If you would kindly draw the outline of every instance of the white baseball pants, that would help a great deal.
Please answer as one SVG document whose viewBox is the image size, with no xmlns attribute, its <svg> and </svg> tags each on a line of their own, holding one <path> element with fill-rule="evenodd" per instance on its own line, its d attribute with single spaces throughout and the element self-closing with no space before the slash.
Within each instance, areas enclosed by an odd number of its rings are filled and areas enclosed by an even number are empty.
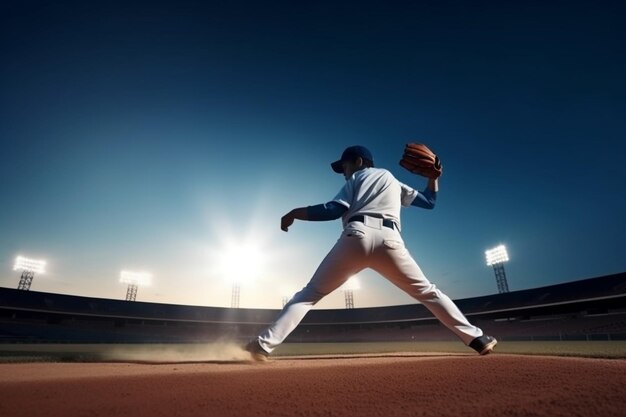
<svg viewBox="0 0 626 417">
<path fill-rule="evenodd" d="M 382 219 L 365 216 L 365 223 L 352 222 L 347 225 L 338 241 L 319 266 L 309 283 L 288 302 L 274 323 L 261 333 L 258 338 L 261 347 L 271 353 L 297 326 L 312 307 L 325 296 L 341 286 L 351 277 L 367 267 L 373 269 L 428 308 L 438 320 L 452 331 L 467 345 L 475 338 L 483 335 L 482 329 L 470 324 L 466 318 L 449 297 L 437 289 L 434 284 L 430 283 L 406 248 L 400 234 L 397 230 L 382 226 Z"/>
</svg>

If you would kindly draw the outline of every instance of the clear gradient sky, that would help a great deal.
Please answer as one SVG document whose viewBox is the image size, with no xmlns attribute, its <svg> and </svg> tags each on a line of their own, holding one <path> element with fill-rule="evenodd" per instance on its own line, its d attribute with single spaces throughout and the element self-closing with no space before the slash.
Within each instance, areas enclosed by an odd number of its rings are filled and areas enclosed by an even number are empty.
<svg viewBox="0 0 626 417">
<path fill-rule="evenodd" d="M 493 270 L 484 264 L 484 250 L 504 242 L 512 260 L 505 266 L 511 291 L 626 271 L 626 4 L 622 1 L 549 1 L 306 2 L 180 1 L 2 1 L 0 8 L 0 286 L 16 288 L 20 275 L 11 269 L 16 255 L 47 259 L 47 274 L 36 276 L 31 290 L 123 299 L 126 287 L 118 282 L 120 269 L 147 270 L 154 274 L 152 286 L 139 289 L 138 300 L 182 304 L 230 306 L 230 283 L 215 259 L 223 247 L 247 241 L 261 246 L 265 264 L 255 281 L 242 286 L 241 307 L 280 308 L 282 296 L 302 288 L 340 233 L 340 222 L 314 223 L 296 222 L 288 234 L 279 230 L 280 217 L 293 207 L 327 202 L 345 182 L 329 166 L 347 145 L 362 144 L 372 149 L 377 166 L 389 168 L 400 180 L 421 190 L 427 182 L 402 170 L 398 164 L 405 142 L 425 142 L 442 157 L 444 167 L 437 207 L 431 211 L 412 208 L 402 211 L 405 242 L 428 277 L 454 299 L 497 293 Z M 410 298 L 373 273 L 362 273 L 354 304 L 358 307 L 411 303 Z M 319 303 L 318 308 L 343 307 L 343 295 L 338 291 Z"/>
</svg>

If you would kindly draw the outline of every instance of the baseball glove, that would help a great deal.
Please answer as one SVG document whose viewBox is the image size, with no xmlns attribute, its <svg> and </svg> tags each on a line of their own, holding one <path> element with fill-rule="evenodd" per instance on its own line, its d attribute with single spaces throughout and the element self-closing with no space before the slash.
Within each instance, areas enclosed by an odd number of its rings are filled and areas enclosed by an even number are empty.
<svg viewBox="0 0 626 417">
<path fill-rule="evenodd" d="M 439 177 L 442 173 L 442 165 L 440 160 L 425 144 L 410 143 L 406 145 L 403 156 L 399 163 L 404 168 L 414 174 L 420 175 L 428 178 L 435 179 Z"/>
</svg>

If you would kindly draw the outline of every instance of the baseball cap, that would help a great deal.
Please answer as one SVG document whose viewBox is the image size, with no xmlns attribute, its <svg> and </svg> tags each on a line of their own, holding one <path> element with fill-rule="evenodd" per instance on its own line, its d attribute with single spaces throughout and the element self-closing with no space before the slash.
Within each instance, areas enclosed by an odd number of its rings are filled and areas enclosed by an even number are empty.
<svg viewBox="0 0 626 417">
<path fill-rule="evenodd" d="M 343 173 L 342 162 L 354 160 L 355 158 L 360 157 L 364 159 L 367 159 L 372 162 L 373 167 L 373 158 L 371 153 L 365 146 L 356 145 L 346 148 L 342 154 L 341 159 L 330 164 L 334 172 L 339 173 Z"/>
</svg>

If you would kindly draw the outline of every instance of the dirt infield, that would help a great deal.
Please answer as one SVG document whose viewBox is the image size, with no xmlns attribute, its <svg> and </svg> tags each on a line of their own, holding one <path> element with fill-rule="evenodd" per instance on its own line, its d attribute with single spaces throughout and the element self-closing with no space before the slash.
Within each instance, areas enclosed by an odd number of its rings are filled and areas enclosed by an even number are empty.
<svg viewBox="0 0 626 417">
<path fill-rule="evenodd" d="M 7 417 L 22 416 L 351 416 L 623 416 L 626 405 L 626 360 L 509 355 L 496 354 L 484 357 L 461 354 L 434 354 L 400 353 L 394 354 L 283 358 L 264 364 L 237 362 L 171 363 L 152 364 L 140 363 L 36 363 L 0 364 L 0 415 Z"/>
</svg>

